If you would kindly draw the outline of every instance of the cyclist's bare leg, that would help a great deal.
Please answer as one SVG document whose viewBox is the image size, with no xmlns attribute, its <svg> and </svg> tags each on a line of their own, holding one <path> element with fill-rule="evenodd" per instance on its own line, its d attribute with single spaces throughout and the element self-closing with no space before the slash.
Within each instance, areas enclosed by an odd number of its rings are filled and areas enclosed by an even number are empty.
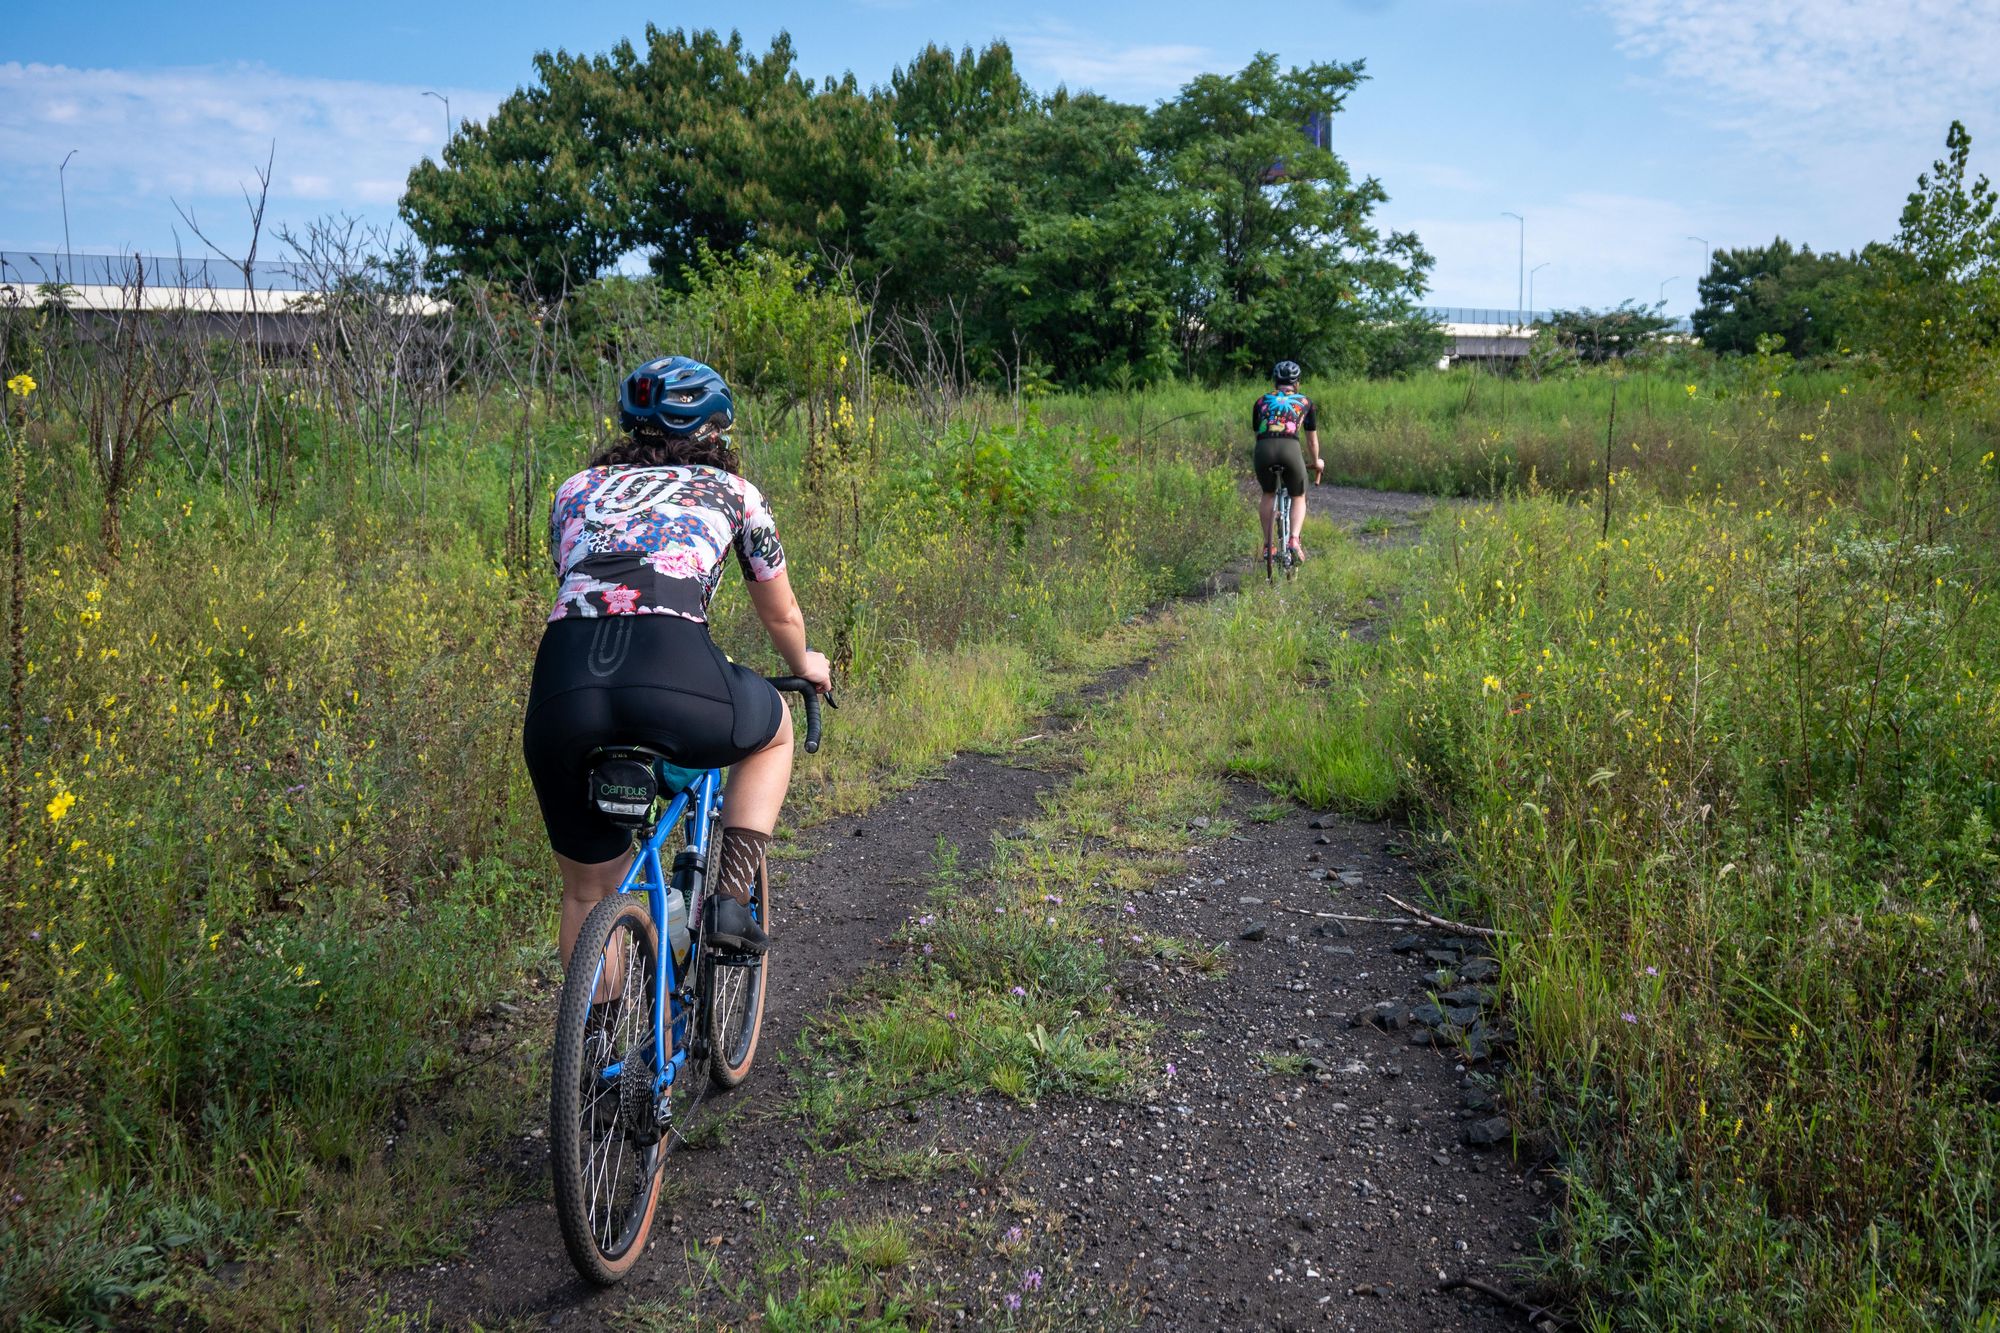
<svg viewBox="0 0 2000 1333">
<path fill-rule="evenodd" d="M 633 852 L 629 850 L 611 861 L 593 864 L 575 861 L 560 854 L 556 856 L 564 887 L 559 926 L 560 952 L 566 969 L 577 938 L 585 921 L 598 902 L 616 892 L 633 858 Z M 594 999 L 599 1002 L 612 998 L 619 988 L 612 983 L 623 967 L 622 940 L 615 939 Z"/>
<path fill-rule="evenodd" d="M 1299 546 L 1306 513 L 1307 500 L 1303 493 L 1292 498 L 1291 505 L 1289 544 L 1295 547 Z"/>
<path fill-rule="evenodd" d="M 1265 549 L 1269 550 L 1273 545 L 1273 534 L 1275 514 L 1275 492 L 1264 492 L 1260 494 L 1259 510 Z"/>
<path fill-rule="evenodd" d="M 731 768 L 724 794 L 722 824 L 726 828 L 741 828 L 768 835 L 773 832 L 788 789 L 793 760 L 793 734 L 788 717 L 766 745 Z M 749 891 L 747 886 L 736 895 L 738 902 L 749 903 Z"/>
</svg>

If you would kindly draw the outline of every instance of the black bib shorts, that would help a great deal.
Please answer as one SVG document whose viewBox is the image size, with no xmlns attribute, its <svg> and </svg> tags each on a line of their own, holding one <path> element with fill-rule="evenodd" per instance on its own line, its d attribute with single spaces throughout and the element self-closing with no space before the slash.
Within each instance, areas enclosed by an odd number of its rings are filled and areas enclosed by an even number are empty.
<svg viewBox="0 0 2000 1333">
<path fill-rule="evenodd" d="M 523 752 L 554 851 L 573 860 L 591 865 L 616 859 L 628 849 L 633 835 L 609 822 L 591 801 L 587 789 L 588 757 L 595 747 L 624 744 L 652 746 L 683 767 L 702 769 L 729 767 L 765 746 L 790 719 L 781 694 L 757 673 L 731 662 L 714 646 L 704 623 L 670 615 L 613 615 L 550 621 L 535 659 L 523 730 Z"/>
</svg>

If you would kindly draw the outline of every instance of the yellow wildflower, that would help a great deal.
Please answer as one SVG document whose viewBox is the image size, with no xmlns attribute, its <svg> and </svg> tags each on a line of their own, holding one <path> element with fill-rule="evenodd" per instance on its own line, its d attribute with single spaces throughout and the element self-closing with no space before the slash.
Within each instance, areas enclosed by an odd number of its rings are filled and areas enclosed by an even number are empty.
<svg viewBox="0 0 2000 1333">
<path fill-rule="evenodd" d="M 38 384 L 29 373 L 22 372 L 7 380 L 6 385 L 7 389 L 16 396 L 24 398 L 36 390 Z"/>
<path fill-rule="evenodd" d="M 66 815 L 75 803 L 77 797 L 71 792 L 65 790 L 60 792 L 48 803 L 45 808 L 52 822 L 60 822 Z"/>
</svg>

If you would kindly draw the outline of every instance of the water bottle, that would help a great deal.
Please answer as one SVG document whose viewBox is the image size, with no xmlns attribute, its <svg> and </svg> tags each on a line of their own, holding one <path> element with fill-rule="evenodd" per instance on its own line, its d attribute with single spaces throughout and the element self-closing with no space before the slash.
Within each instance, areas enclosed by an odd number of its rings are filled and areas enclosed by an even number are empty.
<svg viewBox="0 0 2000 1333">
<path fill-rule="evenodd" d="M 667 943 L 677 966 L 685 963 L 688 957 L 690 942 L 689 917 L 686 902 L 681 892 L 671 886 L 666 894 L 667 904 Z"/>
</svg>

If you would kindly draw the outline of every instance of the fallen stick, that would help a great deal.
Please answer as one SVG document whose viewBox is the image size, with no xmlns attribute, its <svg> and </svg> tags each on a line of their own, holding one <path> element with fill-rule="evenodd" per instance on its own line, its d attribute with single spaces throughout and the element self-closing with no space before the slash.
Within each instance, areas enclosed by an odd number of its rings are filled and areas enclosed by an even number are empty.
<svg viewBox="0 0 2000 1333">
<path fill-rule="evenodd" d="M 1266 906 L 1274 907 L 1281 911 L 1308 917 L 1355 923 L 1383 925 L 1423 925 L 1429 923 L 1409 918 L 1383 918 L 1312 911 L 1290 907 L 1282 904 L 1266 902 Z"/>
<path fill-rule="evenodd" d="M 1419 919 L 1419 923 L 1424 924 L 1453 933 L 1478 938 L 1501 938 L 1505 933 L 1494 929 L 1455 922 L 1428 912 L 1405 902 L 1385 892 L 1383 896 L 1395 906 Z"/>
<path fill-rule="evenodd" d="M 1532 1324 L 1546 1319 L 1560 1327 L 1568 1327 L 1568 1323 L 1546 1308 L 1534 1305 L 1479 1279 L 1460 1277 L 1440 1283 L 1438 1290 L 1442 1292 L 1465 1290 L 1484 1295 L 1511 1308 Z"/>
</svg>

